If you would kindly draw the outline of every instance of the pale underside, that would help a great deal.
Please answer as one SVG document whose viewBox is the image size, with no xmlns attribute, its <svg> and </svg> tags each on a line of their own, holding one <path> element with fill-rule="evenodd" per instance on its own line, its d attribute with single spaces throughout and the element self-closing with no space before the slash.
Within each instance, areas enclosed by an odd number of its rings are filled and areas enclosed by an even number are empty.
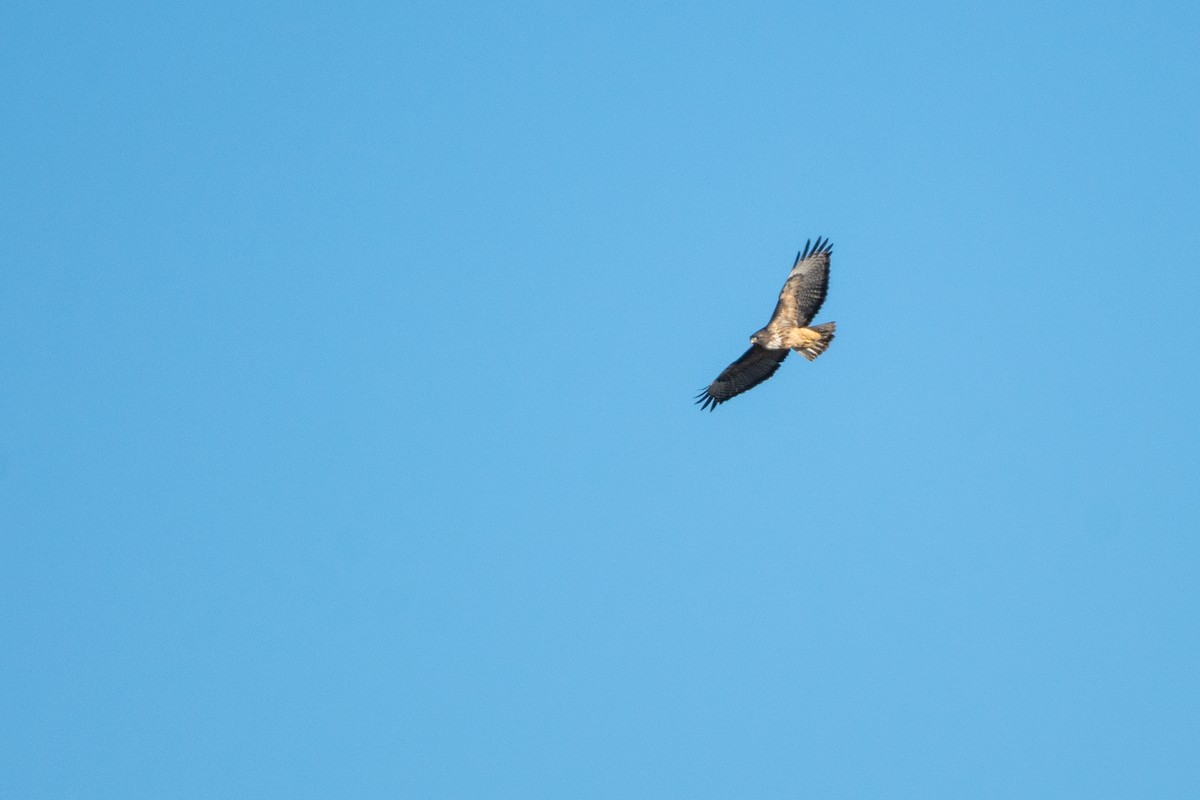
<svg viewBox="0 0 1200 800">
<path fill-rule="evenodd" d="M 830 322 L 811 327 L 791 327 L 774 329 L 768 328 L 771 334 L 765 341 L 759 339 L 762 346 L 769 350 L 793 350 L 804 356 L 807 360 L 812 361 L 825 351 L 834 337 L 835 323 Z"/>
</svg>

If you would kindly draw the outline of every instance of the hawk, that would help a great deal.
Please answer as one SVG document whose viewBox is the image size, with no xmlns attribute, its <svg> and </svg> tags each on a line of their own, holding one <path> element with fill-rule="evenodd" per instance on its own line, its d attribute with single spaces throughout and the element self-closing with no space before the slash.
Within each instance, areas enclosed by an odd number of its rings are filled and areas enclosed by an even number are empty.
<svg viewBox="0 0 1200 800">
<path fill-rule="evenodd" d="M 751 348 L 728 367 L 698 396 L 696 401 L 704 409 L 713 410 L 720 404 L 754 387 L 770 378 L 793 349 L 812 362 L 827 349 L 834 337 L 835 323 L 830 322 L 808 327 L 826 298 L 829 266 L 832 247 L 828 239 L 817 238 L 815 245 L 810 239 L 799 254 L 783 287 L 773 314 L 768 324 L 750 337 Z"/>
</svg>

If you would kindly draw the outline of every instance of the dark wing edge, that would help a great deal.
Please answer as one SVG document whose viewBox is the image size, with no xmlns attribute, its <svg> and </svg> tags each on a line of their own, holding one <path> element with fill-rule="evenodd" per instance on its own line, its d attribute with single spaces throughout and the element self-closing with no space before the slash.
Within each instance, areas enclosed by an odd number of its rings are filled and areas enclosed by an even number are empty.
<svg viewBox="0 0 1200 800">
<path fill-rule="evenodd" d="M 811 322 L 823 304 L 827 295 L 830 258 L 833 246 L 828 238 L 818 237 L 815 243 L 810 239 L 798 254 L 790 273 L 781 291 L 779 300 L 772 317 L 772 323 L 779 322 L 789 325 L 803 326 Z"/>
<path fill-rule="evenodd" d="M 832 251 L 831 241 L 827 238 L 818 237 L 814 246 L 811 239 L 807 241 L 804 249 L 798 253 L 797 257 L 794 263 L 793 268 L 806 258 L 820 254 L 831 255 Z"/>
<path fill-rule="evenodd" d="M 753 344 L 749 350 L 729 366 L 707 387 L 696 397 L 696 403 L 711 412 L 720 404 L 756 386 L 770 378 L 778 369 L 790 351 L 785 349 L 781 350 L 769 350 Z"/>
</svg>

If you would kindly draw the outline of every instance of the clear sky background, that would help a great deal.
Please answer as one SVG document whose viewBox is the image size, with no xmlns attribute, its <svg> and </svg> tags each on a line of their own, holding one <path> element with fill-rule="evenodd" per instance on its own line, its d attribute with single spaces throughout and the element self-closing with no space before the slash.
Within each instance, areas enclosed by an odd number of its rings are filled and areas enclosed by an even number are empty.
<svg viewBox="0 0 1200 800">
<path fill-rule="evenodd" d="M 1053 3 L 569 4 L 6 3 L 0 17 L 0 622 L 0 796 L 8 798 L 563 798 L 1200 797 L 1200 328 L 1200 6 L 1190 2 Z M 819 319 L 838 322 L 837 342 L 813 365 L 793 356 L 770 382 L 708 414 L 691 403 L 766 320 L 797 250 L 817 235 L 833 239 L 831 292 Z"/>
</svg>

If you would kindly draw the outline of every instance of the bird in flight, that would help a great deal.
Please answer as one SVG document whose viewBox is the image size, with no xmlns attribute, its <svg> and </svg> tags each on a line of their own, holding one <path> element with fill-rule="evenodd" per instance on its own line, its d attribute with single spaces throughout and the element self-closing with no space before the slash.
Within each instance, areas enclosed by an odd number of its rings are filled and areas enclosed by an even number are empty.
<svg viewBox="0 0 1200 800">
<path fill-rule="evenodd" d="M 828 239 L 818 238 L 814 245 L 810 239 L 799 254 L 783 287 L 773 314 L 768 324 L 750 337 L 751 348 L 728 367 L 698 396 L 696 401 L 704 409 L 713 410 L 720 404 L 764 382 L 773 375 L 793 349 L 812 362 L 827 349 L 834 337 L 835 323 L 830 322 L 808 327 L 825 300 L 832 247 Z"/>
</svg>

